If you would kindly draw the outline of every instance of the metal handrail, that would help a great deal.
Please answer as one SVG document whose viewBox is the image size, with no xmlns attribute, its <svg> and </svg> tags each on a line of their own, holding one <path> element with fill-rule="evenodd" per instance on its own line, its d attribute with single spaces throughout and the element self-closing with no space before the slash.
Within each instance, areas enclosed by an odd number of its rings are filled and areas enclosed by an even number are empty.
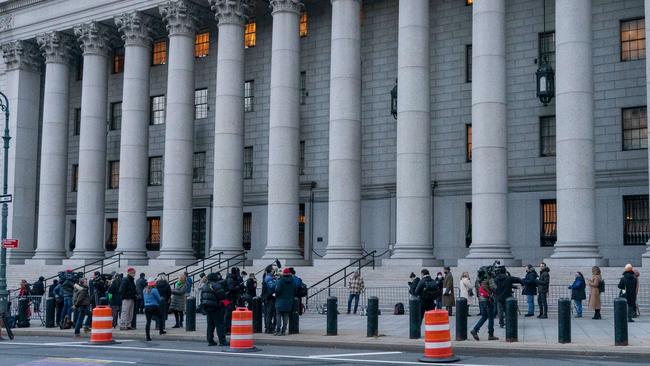
<svg viewBox="0 0 650 366">
<path fill-rule="evenodd" d="M 277 258 L 271 262 L 258 271 L 254 273 L 256 277 L 261 273 L 270 265 L 272 265 L 280 261 Z"/>
<path fill-rule="evenodd" d="M 122 266 L 121 265 L 121 257 L 124 253 L 120 251 L 111 255 L 107 257 L 90 262 L 78 267 L 71 269 L 71 272 L 75 272 L 80 270 L 84 273 L 84 277 L 88 273 L 96 270 L 101 268 L 102 272 L 104 267 L 111 264 L 118 263 L 118 267 Z M 44 288 L 47 290 L 48 287 L 47 282 L 54 279 L 58 278 L 58 272 L 57 274 L 44 279 Z M 86 270 L 87 267 L 92 266 L 97 264 L 101 262 L 101 266 L 88 270 Z M 105 261 L 115 257 L 117 257 L 117 259 L 108 264 L 105 263 Z"/>
<path fill-rule="evenodd" d="M 171 272 L 164 274 L 167 276 L 168 281 L 171 275 L 182 271 L 186 272 L 189 267 L 192 267 L 197 265 L 202 262 L 202 268 L 205 269 L 205 261 L 211 259 L 215 257 L 218 257 L 217 261 L 221 263 L 221 257 L 224 253 L 222 250 L 221 252 L 215 253 L 207 257 L 198 260 L 178 269 Z"/>
<path fill-rule="evenodd" d="M 348 275 L 351 275 L 354 271 L 348 273 L 348 269 L 352 267 L 358 266 L 359 271 L 363 268 L 367 267 L 371 265 L 373 270 L 375 269 L 375 260 L 376 250 L 373 251 L 355 260 L 348 265 L 342 268 L 321 280 L 309 287 L 309 290 L 315 289 L 316 291 L 312 294 L 307 297 L 306 303 L 313 297 L 326 290 L 328 290 L 328 297 L 331 293 L 330 288 L 343 280 L 344 287 L 348 287 L 346 283 Z M 333 282 L 332 283 L 332 278 L 337 275 L 343 272 L 343 277 Z M 321 288 L 317 287 L 324 282 L 327 281 L 327 287 Z M 367 260 L 369 256 L 371 259 Z"/>
<path fill-rule="evenodd" d="M 221 267 L 225 262 L 226 266 L 216 271 L 218 274 L 224 270 L 236 265 L 243 264 L 244 266 L 247 258 L 245 249 L 239 253 L 225 259 L 214 262 L 206 267 L 205 265 L 192 271 L 189 271 L 187 276 L 192 278 L 193 281 L 195 276 L 208 270 L 212 273 L 215 267 Z M 178 272 L 181 270 L 176 270 L 169 273 L 163 274 L 166 276 L 169 283 L 172 283 L 178 280 L 178 277 L 171 281 L 170 279 L 170 275 Z M 188 265 L 183 269 L 187 269 Z"/>
</svg>

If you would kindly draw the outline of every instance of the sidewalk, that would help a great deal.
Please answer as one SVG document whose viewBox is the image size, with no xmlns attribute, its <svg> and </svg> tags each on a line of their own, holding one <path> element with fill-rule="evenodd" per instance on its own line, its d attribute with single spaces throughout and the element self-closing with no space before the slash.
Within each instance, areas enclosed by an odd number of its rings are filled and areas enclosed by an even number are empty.
<svg viewBox="0 0 650 366">
<path fill-rule="evenodd" d="M 629 347 L 614 347 L 614 321 L 611 314 L 605 314 L 605 318 L 597 321 L 589 318 L 572 319 L 572 344 L 558 344 L 557 318 L 542 319 L 519 317 L 518 322 L 519 343 L 505 343 L 505 331 L 496 325 L 495 335 L 502 339 L 498 341 L 487 342 L 487 324 L 480 332 L 481 342 L 474 341 L 469 334 L 468 341 L 452 342 L 456 352 L 474 353 L 496 350 L 510 354 L 533 350 L 563 354 L 603 355 L 626 353 L 650 356 L 650 318 L 640 318 L 628 324 Z M 255 334 L 256 344 L 289 344 L 293 346 L 326 346 L 338 348 L 353 348 L 391 350 L 419 352 L 423 350 L 423 339 L 414 340 L 408 339 L 408 316 L 384 315 L 379 316 L 379 338 L 366 338 L 367 317 L 341 314 L 338 317 L 338 336 L 326 336 L 326 319 L 324 315 L 306 314 L 300 318 L 300 334 L 281 337 L 264 334 Z M 168 320 L 168 334 L 164 335 L 165 339 L 205 341 L 205 317 L 197 313 L 197 332 L 187 332 L 182 329 L 171 329 L 174 320 Z M 42 327 L 33 323 L 32 327 L 14 329 L 15 336 L 64 336 L 72 339 L 73 331 Z M 138 315 L 138 329 L 131 331 L 114 330 L 114 339 L 144 339 L 144 316 Z M 450 319 L 452 339 L 455 339 L 455 316 Z M 469 330 L 479 318 L 475 316 L 467 318 Z M 152 338 L 161 337 L 152 330 Z"/>
</svg>

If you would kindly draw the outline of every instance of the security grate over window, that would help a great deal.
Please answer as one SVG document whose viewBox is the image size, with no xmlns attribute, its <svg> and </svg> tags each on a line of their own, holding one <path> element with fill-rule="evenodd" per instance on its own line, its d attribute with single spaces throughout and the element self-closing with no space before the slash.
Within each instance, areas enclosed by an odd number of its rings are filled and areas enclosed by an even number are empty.
<svg viewBox="0 0 650 366">
<path fill-rule="evenodd" d="M 649 232 L 649 216 L 648 195 L 635 195 L 633 196 L 623 196 L 624 214 L 624 245 L 645 245 L 650 237 Z"/>
<path fill-rule="evenodd" d="M 540 201 L 541 215 L 541 234 L 540 243 L 542 247 L 550 247 L 554 246 L 557 240 L 557 206 L 555 198 L 550 200 L 544 200 Z"/>
</svg>

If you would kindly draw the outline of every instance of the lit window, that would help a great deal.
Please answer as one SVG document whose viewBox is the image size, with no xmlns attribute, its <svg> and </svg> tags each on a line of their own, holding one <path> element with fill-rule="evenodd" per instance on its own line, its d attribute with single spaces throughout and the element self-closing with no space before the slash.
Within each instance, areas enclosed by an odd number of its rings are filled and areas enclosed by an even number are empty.
<svg viewBox="0 0 650 366">
<path fill-rule="evenodd" d="M 251 179 L 253 175 L 253 148 L 252 146 L 248 146 L 244 148 L 243 177 L 245 179 Z"/>
<path fill-rule="evenodd" d="M 471 163 L 472 159 L 472 125 L 470 124 L 466 124 L 466 132 L 466 161 Z"/>
<path fill-rule="evenodd" d="M 125 51 L 123 47 L 119 47 L 121 48 L 116 48 L 114 51 L 112 68 L 112 72 L 115 73 L 122 73 L 124 70 L 124 63 L 125 55 L 124 53 Z"/>
<path fill-rule="evenodd" d="M 117 218 L 107 219 L 108 232 L 108 236 L 106 241 L 105 250 L 108 251 L 113 251 L 117 248 L 118 228 L 118 222 Z"/>
<path fill-rule="evenodd" d="M 79 108 L 75 108 L 74 111 L 74 132 L 73 130 L 74 135 L 78 135 L 80 134 L 81 120 L 81 109 Z"/>
<path fill-rule="evenodd" d="M 160 217 L 147 217 L 148 227 L 148 232 L 146 246 L 147 251 L 159 251 L 160 249 Z"/>
<path fill-rule="evenodd" d="M 540 243 L 542 247 L 554 246 L 556 242 L 557 238 L 557 205 L 555 199 L 549 200 L 540 200 L 541 214 L 541 228 Z"/>
<path fill-rule="evenodd" d="M 552 31 L 547 32 L 539 33 L 538 37 L 538 41 L 539 59 L 538 63 L 542 64 L 541 63 L 545 58 L 554 69 L 555 65 L 555 33 L 556 32 Z"/>
<path fill-rule="evenodd" d="M 622 110 L 623 143 L 623 150 L 630 150 L 647 149 L 648 145 L 647 132 L 647 108 L 645 107 L 626 108 Z"/>
<path fill-rule="evenodd" d="M 249 112 L 253 111 L 254 99 L 254 80 L 247 80 L 249 81 L 245 81 L 244 90 L 244 110 L 245 112 Z"/>
<path fill-rule="evenodd" d="M 203 119 L 208 117 L 208 90 L 204 88 L 205 89 L 199 89 L 195 90 L 195 119 Z"/>
<path fill-rule="evenodd" d="M 636 18 L 638 19 L 623 20 L 620 24 L 621 50 L 621 61 L 628 61 L 645 59 L 645 18 Z"/>
<path fill-rule="evenodd" d="M 152 61 L 153 65 L 159 65 L 166 64 L 167 60 L 167 44 L 166 40 L 158 40 L 153 43 L 152 52 Z"/>
<path fill-rule="evenodd" d="M 466 4 L 466 6 L 471 6 L 473 4 L 473 0 L 465 0 Z"/>
<path fill-rule="evenodd" d="M 162 96 L 157 96 L 151 97 L 151 103 L 150 110 L 151 108 L 150 117 L 150 124 L 153 125 L 165 124 L 165 108 L 166 100 L 164 95 L 160 95 Z"/>
<path fill-rule="evenodd" d="M 300 75 L 300 104 L 303 105 L 305 104 L 307 94 L 306 83 L 306 72 L 302 71 Z"/>
<path fill-rule="evenodd" d="M 471 82 L 472 80 L 472 45 L 470 44 L 471 45 L 466 45 L 466 66 L 465 64 L 466 70 L 466 82 Z"/>
<path fill-rule="evenodd" d="M 465 207 L 465 244 L 466 248 L 470 247 L 472 243 L 472 203 L 470 202 L 466 202 Z"/>
<path fill-rule="evenodd" d="M 299 33 L 300 37 L 306 37 L 308 33 L 308 27 L 307 29 L 308 21 L 308 16 L 306 11 L 301 13 L 299 27 Z"/>
<path fill-rule="evenodd" d="M 72 167 L 71 187 L 71 192 L 77 192 L 78 188 L 79 167 L 79 165 L 77 164 L 73 164 Z"/>
<path fill-rule="evenodd" d="M 206 152 L 195 152 L 193 156 L 193 183 L 200 183 L 205 182 L 205 173 L 206 161 L 205 163 L 206 156 Z"/>
<path fill-rule="evenodd" d="M 243 249 L 246 250 L 251 250 L 251 243 L 252 243 L 251 239 L 252 217 L 252 213 L 248 212 L 249 213 L 243 213 Z"/>
<path fill-rule="evenodd" d="M 109 164 L 109 189 L 115 189 L 119 188 L 119 180 L 120 166 L 120 162 L 118 161 L 110 161 Z"/>
<path fill-rule="evenodd" d="M 300 141 L 300 160 L 299 173 L 300 175 L 304 175 L 305 165 L 305 141 Z"/>
<path fill-rule="evenodd" d="M 637 195 L 633 196 L 623 196 L 624 208 L 624 245 L 645 245 L 650 237 L 649 232 L 649 220 L 648 216 L 649 212 L 648 199 L 648 195 Z"/>
<path fill-rule="evenodd" d="M 195 41 L 195 57 L 200 58 L 208 56 L 209 50 L 209 32 L 200 33 L 196 34 Z"/>
<path fill-rule="evenodd" d="M 250 21 L 252 22 L 247 23 L 245 27 L 244 42 L 245 40 L 245 48 L 255 47 L 256 43 L 256 24 L 254 21 Z"/>
<path fill-rule="evenodd" d="M 555 116 L 545 116 L 540 118 L 540 156 L 556 156 L 556 120 Z"/>
<path fill-rule="evenodd" d="M 163 183 L 163 159 L 161 156 L 149 157 L 149 167 L 148 182 L 149 186 L 161 186 Z"/>
<path fill-rule="evenodd" d="M 121 129 L 122 113 L 122 102 L 114 102 L 116 103 L 111 103 L 111 111 L 110 126 L 110 130 L 117 130 Z"/>
</svg>

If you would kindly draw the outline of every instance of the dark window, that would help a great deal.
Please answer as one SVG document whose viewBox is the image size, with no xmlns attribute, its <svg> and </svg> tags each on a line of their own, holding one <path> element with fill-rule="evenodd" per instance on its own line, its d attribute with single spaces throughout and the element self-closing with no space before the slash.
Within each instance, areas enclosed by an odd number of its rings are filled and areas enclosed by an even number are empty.
<svg viewBox="0 0 650 366">
<path fill-rule="evenodd" d="M 300 75 L 300 104 L 303 105 L 305 104 L 307 94 L 306 83 L 306 72 L 302 71 Z"/>
<path fill-rule="evenodd" d="M 107 220 L 108 230 L 108 236 L 106 240 L 105 251 L 113 251 L 117 248 L 118 230 L 118 220 L 114 218 Z"/>
<path fill-rule="evenodd" d="M 256 44 L 256 23 L 253 19 L 250 22 L 246 24 L 245 29 L 244 39 L 245 43 L 245 48 L 250 48 L 255 46 Z"/>
<path fill-rule="evenodd" d="M 304 175 L 305 165 L 305 141 L 300 141 L 300 160 L 299 173 L 300 175 Z"/>
<path fill-rule="evenodd" d="M 82 80 L 83 76 L 83 56 L 79 56 L 77 60 L 76 79 L 78 81 Z"/>
<path fill-rule="evenodd" d="M 163 160 L 162 156 L 149 157 L 149 169 L 148 182 L 149 186 L 161 186 L 163 183 Z"/>
<path fill-rule="evenodd" d="M 620 23 L 621 57 L 621 61 L 629 61 L 645 59 L 645 18 L 636 18 L 634 19 L 622 20 Z"/>
<path fill-rule="evenodd" d="M 541 214 L 541 243 L 540 241 L 542 247 L 550 247 L 555 245 L 557 238 L 557 208 L 556 199 L 550 200 L 540 200 Z"/>
<path fill-rule="evenodd" d="M 466 64 L 466 82 L 471 82 L 472 80 L 472 45 L 470 44 L 471 45 L 466 45 L 466 60 L 465 58 Z"/>
<path fill-rule="evenodd" d="M 466 202 L 465 205 L 465 244 L 466 248 L 470 248 L 472 241 L 472 203 L 470 202 Z"/>
<path fill-rule="evenodd" d="M 193 156 L 193 183 L 201 183 L 205 182 L 205 173 L 206 161 L 205 163 L 206 156 L 206 152 L 195 152 Z"/>
<path fill-rule="evenodd" d="M 253 175 L 253 148 L 252 146 L 248 146 L 244 148 L 244 155 L 243 178 L 246 179 L 251 179 Z"/>
<path fill-rule="evenodd" d="M 556 156 L 556 120 L 555 116 L 544 116 L 540 118 L 540 156 Z"/>
<path fill-rule="evenodd" d="M 114 50 L 113 60 L 112 67 L 112 71 L 114 74 L 117 73 L 122 73 L 124 70 L 125 51 L 123 47 L 119 47 Z"/>
<path fill-rule="evenodd" d="M 205 32 L 201 33 L 197 33 L 195 37 L 195 57 L 200 58 L 208 56 L 209 52 L 209 36 L 210 36 L 209 32 Z"/>
<path fill-rule="evenodd" d="M 471 163 L 472 159 L 472 125 L 470 124 L 466 124 L 466 130 L 465 128 L 466 136 L 466 161 Z"/>
<path fill-rule="evenodd" d="M 645 245 L 650 237 L 649 228 L 649 216 L 648 195 L 635 195 L 633 196 L 623 196 L 624 210 L 624 245 Z"/>
<path fill-rule="evenodd" d="M 110 161 L 109 164 L 109 189 L 115 189 L 119 188 L 119 182 L 120 162 L 118 161 Z"/>
<path fill-rule="evenodd" d="M 249 112 L 253 111 L 254 93 L 254 80 L 247 80 L 249 81 L 245 81 L 244 90 L 244 110 L 245 112 Z"/>
<path fill-rule="evenodd" d="M 147 217 L 148 229 L 147 239 L 146 246 L 147 251 L 160 251 L 160 237 L 161 229 L 160 225 L 161 221 L 160 222 L 160 217 Z"/>
<path fill-rule="evenodd" d="M 193 209 L 192 214 L 192 245 L 195 258 L 205 258 L 206 236 L 207 230 L 206 211 L 208 210 L 204 209 Z"/>
<path fill-rule="evenodd" d="M 70 223 L 70 232 L 69 250 L 70 252 L 74 251 L 74 250 L 76 246 L 76 220 L 71 220 Z"/>
<path fill-rule="evenodd" d="M 166 64 L 167 60 L 167 44 L 166 40 L 158 40 L 153 43 L 152 52 L 152 65 L 159 65 Z"/>
<path fill-rule="evenodd" d="M 154 125 L 165 124 L 165 113 L 166 99 L 164 95 L 159 96 L 155 96 L 151 97 L 151 107 L 150 124 Z"/>
<path fill-rule="evenodd" d="M 114 102 L 116 103 L 111 103 L 111 111 L 110 126 L 110 130 L 117 130 L 121 129 L 122 115 L 122 102 Z"/>
<path fill-rule="evenodd" d="M 555 33 L 556 32 L 552 31 L 545 32 L 539 33 L 539 44 L 538 48 L 539 52 L 539 59 L 538 63 L 541 63 L 546 56 L 547 61 L 550 63 L 551 67 L 555 68 Z"/>
<path fill-rule="evenodd" d="M 75 108 L 74 111 L 74 135 L 78 135 L 80 134 L 81 120 L 81 108 Z"/>
<path fill-rule="evenodd" d="M 302 11 L 300 18 L 299 29 L 299 33 L 300 37 L 306 37 L 308 34 L 308 15 L 306 11 Z"/>
<path fill-rule="evenodd" d="M 79 165 L 77 164 L 73 164 L 72 167 L 71 187 L 71 192 L 77 192 L 78 188 L 79 167 Z"/>
<path fill-rule="evenodd" d="M 204 88 L 195 90 L 195 119 L 204 119 L 208 117 L 208 89 Z"/>
<path fill-rule="evenodd" d="M 647 132 L 647 109 L 644 105 L 643 107 L 627 108 L 622 110 L 623 143 L 623 150 L 630 150 L 647 149 L 648 145 Z"/>
<path fill-rule="evenodd" d="M 251 242 L 252 244 L 251 237 L 252 217 L 252 213 L 248 212 L 247 213 L 243 213 L 243 249 L 246 250 L 251 250 Z"/>
</svg>

